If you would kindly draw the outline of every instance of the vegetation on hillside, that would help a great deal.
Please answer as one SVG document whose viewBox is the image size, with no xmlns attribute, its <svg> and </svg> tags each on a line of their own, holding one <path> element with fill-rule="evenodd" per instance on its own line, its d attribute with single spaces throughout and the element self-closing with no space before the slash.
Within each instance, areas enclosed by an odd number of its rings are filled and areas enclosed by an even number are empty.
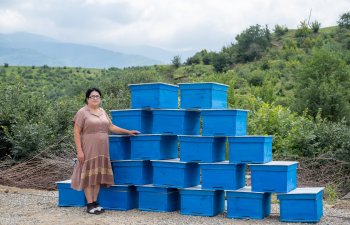
<svg viewBox="0 0 350 225">
<path fill-rule="evenodd" d="M 318 182 L 332 185 L 344 191 L 349 191 L 350 183 L 350 35 L 350 11 L 340 16 L 337 27 L 321 28 L 321 23 L 317 21 L 310 23 L 302 21 L 296 30 L 292 30 L 282 25 L 276 25 L 273 31 L 266 27 L 259 25 L 250 26 L 235 38 L 235 42 L 223 47 L 220 52 L 211 52 L 204 49 L 188 59 L 182 65 L 180 56 L 175 56 L 170 65 L 143 67 L 100 69 L 35 67 L 13 67 L 6 63 L 0 70 L 0 85 L 2 92 L 2 99 L 0 105 L 0 156 L 4 162 L 15 164 L 27 159 L 40 152 L 49 149 L 53 155 L 69 151 L 74 156 L 71 121 L 75 113 L 83 104 L 84 94 L 87 88 L 93 86 L 100 87 L 104 94 L 103 106 L 106 110 L 129 108 L 129 94 L 128 84 L 135 83 L 163 82 L 176 84 L 182 82 L 216 82 L 229 85 L 228 100 L 230 108 L 250 109 L 248 126 L 249 134 L 264 135 L 274 135 L 273 145 L 274 159 L 292 159 L 306 162 L 303 166 L 330 175 L 323 179 L 312 174 L 306 179 L 314 179 Z"/>
</svg>

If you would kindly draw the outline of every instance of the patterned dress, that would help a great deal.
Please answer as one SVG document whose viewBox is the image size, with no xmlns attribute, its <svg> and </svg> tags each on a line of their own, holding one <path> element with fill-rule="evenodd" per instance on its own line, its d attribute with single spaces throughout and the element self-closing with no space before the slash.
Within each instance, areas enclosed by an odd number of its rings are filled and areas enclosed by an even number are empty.
<svg viewBox="0 0 350 225">
<path fill-rule="evenodd" d="M 113 174 L 109 154 L 109 128 L 111 121 L 105 111 L 101 107 L 98 115 L 92 114 L 87 105 L 78 111 L 72 121 L 77 124 L 82 129 L 81 134 L 81 142 L 84 155 L 84 160 L 83 164 L 78 161 L 74 168 L 71 180 L 71 187 L 76 190 L 81 190 L 87 187 L 99 184 L 109 186 L 114 184 Z"/>
</svg>

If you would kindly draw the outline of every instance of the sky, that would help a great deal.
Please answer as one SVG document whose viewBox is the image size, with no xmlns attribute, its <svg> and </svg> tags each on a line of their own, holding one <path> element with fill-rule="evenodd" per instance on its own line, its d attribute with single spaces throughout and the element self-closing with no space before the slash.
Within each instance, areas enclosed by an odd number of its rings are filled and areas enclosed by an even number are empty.
<svg viewBox="0 0 350 225">
<path fill-rule="evenodd" d="M 199 50 L 204 49 L 216 51 L 229 44 L 234 42 L 236 35 L 253 25 L 259 24 L 263 26 L 267 25 L 273 31 L 275 24 L 284 25 L 291 29 L 295 29 L 304 20 L 312 22 L 316 20 L 321 23 L 321 27 L 336 26 L 340 15 L 350 11 L 350 0 L 291 0 L 287 1 L 281 0 L 216 0 L 0 0 L 0 33 L 27 32 L 48 36 L 61 41 L 81 44 L 129 46 L 147 45 L 170 50 Z"/>
</svg>

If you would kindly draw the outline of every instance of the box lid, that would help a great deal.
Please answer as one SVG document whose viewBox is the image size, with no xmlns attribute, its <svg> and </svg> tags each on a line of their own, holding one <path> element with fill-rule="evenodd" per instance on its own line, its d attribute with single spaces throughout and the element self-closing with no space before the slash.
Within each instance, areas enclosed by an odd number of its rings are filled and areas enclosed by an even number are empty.
<svg viewBox="0 0 350 225">
<path fill-rule="evenodd" d="M 247 135 L 245 136 L 229 136 L 228 138 L 229 142 L 240 143 L 262 142 L 266 142 L 267 143 L 272 142 L 272 139 L 273 137 L 269 135 L 270 136 L 265 136 L 251 135 Z"/>
<path fill-rule="evenodd" d="M 320 195 L 322 195 L 324 188 L 325 187 L 306 187 L 304 188 L 297 188 L 287 193 L 279 194 L 277 194 L 277 198 L 280 199 L 315 199 L 319 198 Z"/>
<path fill-rule="evenodd" d="M 188 89 L 190 90 L 203 89 L 211 89 L 223 91 L 227 91 L 227 90 L 229 86 L 224 84 L 213 82 L 200 82 L 196 83 L 178 83 L 180 90 L 184 90 Z"/>
<path fill-rule="evenodd" d="M 70 178 L 69 180 L 60 181 L 54 182 L 57 184 L 70 184 L 71 182 Z"/>
<path fill-rule="evenodd" d="M 130 137 L 130 135 L 109 135 L 110 142 L 111 141 L 113 141 L 122 140 L 120 139 L 124 140 L 128 140 Z"/>
<path fill-rule="evenodd" d="M 202 109 L 201 111 L 201 115 L 204 116 L 218 116 L 222 115 L 233 116 L 247 116 L 249 110 L 237 109 Z"/>
<path fill-rule="evenodd" d="M 163 89 L 172 90 L 177 92 L 179 87 L 179 86 L 176 85 L 159 82 L 154 82 L 156 83 L 148 83 L 130 84 L 128 85 L 130 89 L 135 90 L 139 90 L 156 89 Z"/>
<path fill-rule="evenodd" d="M 180 145 L 182 140 L 183 143 L 184 141 L 189 142 L 194 142 L 192 143 L 201 142 L 225 142 L 226 140 L 226 136 L 211 136 L 193 135 L 179 135 Z"/>
<path fill-rule="evenodd" d="M 178 192 L 178 190 L 177 188 L 163 187 L 155 186 L 152 184 L 149 184 L 145 185 L 136 185 L 137 191 L 141 191 L 152 192 L 164 193 L 168 194 L 171 193 Z"/>
<path fill-rule="evenodd" d="M 270 193 L 262 192 L 254 192 L 251 190 L 251 186 L 245 186 L 245 187 L 235 190 L 227 190 L 226 193 L 228 198 L 233 197 L 237 197 L 254 198 L 263 198 L 264 195 L 270 195 Z"/>
<path fill-rule="evenodd" d="M 203 190 L 201 185 L 198 185 L 196 186 L 184 188 L 179 188 L 180 194 L 197 195 L 214 195 L 220 192 L 225 192 L 222 190 L 204 189 Z"/>
<path fill-rule="evenodd" d="M 164 167 L 185 168 L 187 166 L 192 166 L 197 164 L 193 162 L 181 162 L 179 158 L 175 158 L 177 159 L 160 160 L 151 160 L 153 166 L 156 167 Z"/>
<path fill-rule="evenodd" d="M 130 136 L 130 140 L 133 141 L 143 141 L 162 140 L 164 138 L 170 138 L 177 139 L 177 135 L 175 134 L 138 134 L 134 136 Z"/>
<path fill-rule="evenodd" d="M 154 116 L 155 115 L 182 115 L 180 116 L 185 115 L 186 111 L 183 109 L 151 109 Z"/>
<path fill-rule="evenodd" d="M 113 116 L 126 116 L 139 115 L 143 115 L 147 113 L 150 113 L 150 110 L 148 109 L 124 109 L 122 110 L 110 110 L 110 112 L 113 118 Z"/>
<path fill-rule="evenodd" d="M 234 170 L 239 167 L 240 168 L 246 167 L 245 166 L 245 164 L 239 163 L 228 163 L 230 162 L 226 160 L 226 161 L 217 162 L 207 163 L 199 163 L 202 169 L 219 169 L 219 170 L 223 169 L 227 169 Z"/>
<path fill-rule="evenodd" d="M 252 171 L 256 170 L 254 171 L 285 171 L 297 169 L 298 163 L 299 162 L 291 161 L 272 161 L 267 163 L 261 164 L 247 164 L 250 166 L 250 170 Z"/>
</svg>

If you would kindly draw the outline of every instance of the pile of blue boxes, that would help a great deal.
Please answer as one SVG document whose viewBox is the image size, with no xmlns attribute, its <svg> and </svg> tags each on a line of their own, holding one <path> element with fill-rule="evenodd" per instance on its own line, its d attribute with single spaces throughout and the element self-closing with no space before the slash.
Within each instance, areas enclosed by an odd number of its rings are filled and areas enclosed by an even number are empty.
<svg viewBox="0 0 350 225">
<path fill-rule="evenodd" d="M 247 110 L 227 109 L 227 85 L 215 83 L 181 83 L 177 86 L 163 83 L 149 83 L 145 84 L 131 84 L 131 109 L 111 111 L 113 123 L 123 128 L 139 130 L 142 134 L 136 136 L 110 135 L 110 154 L 114 175 L 115 186 L 100 189 L 99 202 L 105 209 L 126 210 L 137 208 L 138 210 L 164 212 L 177 211 L 185 215 L 214 216 L 225 211 L 226 201 L 228 218 L 262 219 L 270 215 L 271 193 L 276 193 L 280 204 L 280 220 L 290 222 L 318 222 L 323 214 L 322 198 L 323 188 L 297 188 L 297 162 L 281 161 L 272 161 L 272 136 L 247 136 Z M 74 206 L 85 205 L 84 195 L 71 189 L 68 181 L 58 182 L 59 196 L 59 206 Z M 246 178 L 247 164 L 251 174 L 251 186 L 246 186 Z M 180 90 L 180 108 L 178 92 Z"/>
</svg>

